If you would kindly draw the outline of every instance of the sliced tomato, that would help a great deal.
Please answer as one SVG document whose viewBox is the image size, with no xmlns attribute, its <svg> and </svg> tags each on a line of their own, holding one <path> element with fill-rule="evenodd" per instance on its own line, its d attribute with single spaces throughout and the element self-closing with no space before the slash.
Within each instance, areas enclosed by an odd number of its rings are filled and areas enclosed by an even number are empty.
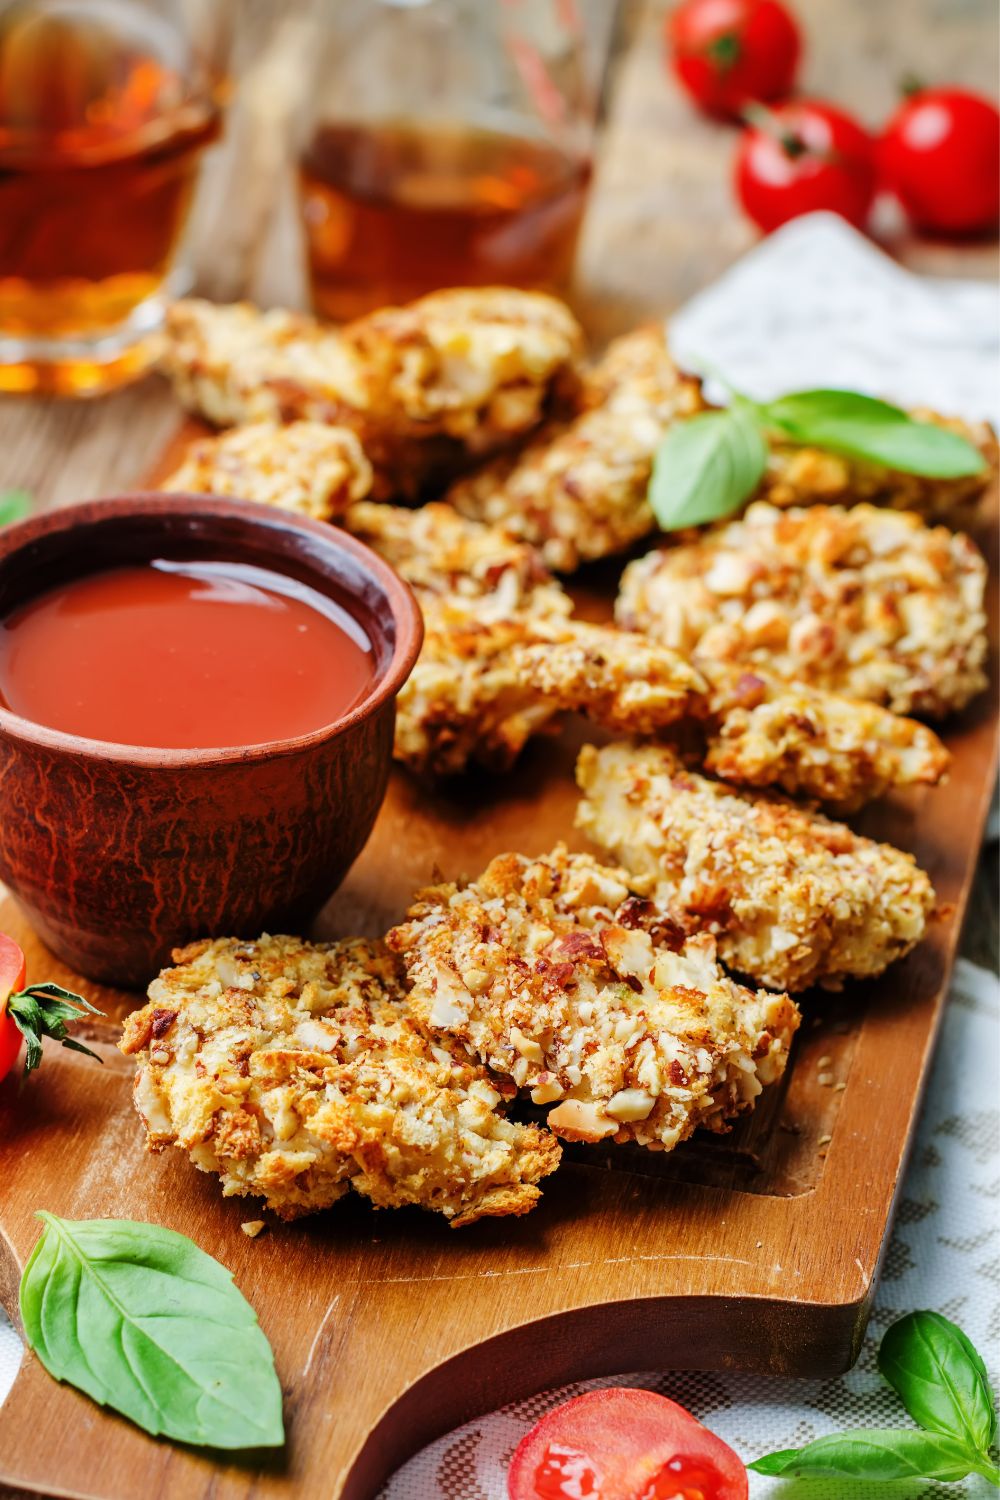
<svg viewBox="0 0 1000 1500">
<path fill-rule="evenodd" d="M 558 1406 L 539 1421 L 517 1446 L 508 1474 L 509 1500 L 748 1500 L 748 1481 L 744 1464 L 730 1448 L 677 1403 L 644 1389 L 612 1388 L 590 1392 Z"/>
<path fill-rule="evenodd" d="M 0 934 L 0 1080 L 10 1071 L 19 1053 L 23 1039 L 20 1031 L 7 1012 L 7 1002 L 11 994 L 20 991 L 24 986 L 26 975 L 26 966 L 23 952 L 15 942 L 4 934 Z"/>
</svg>

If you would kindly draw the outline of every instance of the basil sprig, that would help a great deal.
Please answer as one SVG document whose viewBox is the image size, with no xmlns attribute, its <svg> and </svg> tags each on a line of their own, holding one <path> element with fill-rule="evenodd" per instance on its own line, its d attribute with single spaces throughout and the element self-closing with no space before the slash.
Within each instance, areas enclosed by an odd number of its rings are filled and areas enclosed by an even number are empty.
<svg viewBox="0 0 1000 1500">
<path fill-rule="evenodd" d="M 766 471 L 769 438 L 797 445 L 807 445 L 907 473 L 942 479 L 966 477 L 982 473 L 987 465 L 978 449 L 964 437 L 931 423 L 917 420 L 891 404 L 850 391 L 819 389 L 791 394 L 762 404 L 735 393 L 728 409 L 700 414 L 671 425 L 656 452 L 648 498 L 660 526 L 667 531 L 715 520 L 735 512 L 756 490 Z"/>
<path fill-rule="evenodd" d="M 234 1284 L 230 1272 L 183 1235 L 155 1225 L 125 1220 L 70 1221 L 39 1211 L 45 1227 L 23 1272 L 19 1305 L 28 1343 L 51 1375 L 77 1387 L 99 1403 L 114 1408 L 151 1434 L 220 1449 L 275 1447 L 283 1445 L 282 1396 L 270 1348 L 254 1312 Z"/>
<path fill-rule="evenodd" d="M 800 1449 L 780 1450 L 750 1463 L 747 1468 L 769 1476 L 813 1478 L 836 1477 L 893 1480 L 905 1478 L 955 1481 L 977 1473 L 1000 1489 L 1000 1471 L 992 1455 L 997 1435 L 996 1404 L 983 1361 L 959 1327 L 937 1313 L 921 1311 L 902 1317 L 887 1330 L 878 1352 L 878 1366 L 919 1428 L 891 1430 L 857 1429 L 822 1437 Z"/>
</svg>

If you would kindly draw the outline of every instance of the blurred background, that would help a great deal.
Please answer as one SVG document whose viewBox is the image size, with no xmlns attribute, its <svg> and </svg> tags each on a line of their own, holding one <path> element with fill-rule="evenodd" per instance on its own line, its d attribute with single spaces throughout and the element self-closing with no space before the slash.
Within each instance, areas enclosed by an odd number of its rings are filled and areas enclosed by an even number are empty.
<svg viewBox="0 0 1000 1500">
<path fill-rule="evenodd" d="M 957 204 L 983 192 L 982 177 L 997 176 L 995 111 L 970 117 L 965 90 L 993 99 L 997 91 L 997 9 L 990 0 L 433 0 L 0 0 L 0 389 L 89 392 L 123 383 L 145 367 L 164 298 L 192 289 L 212 298 L 308 307 L 337 320 L 447 284 L 503 282 L 567 291 L 596 341 L 687 299 L 739 256 L 766 227 L 808 207 L 832 207 L 869 229 L 903 262 L 919 270 L 994 276 L 996 201 L 957 214 L 900 205 L 885 192 L 909 171 Z M 892 127 L 905 86 L 949 91 L 917 119 Z M 941 129 L 952 134 L 935 160 L 913 152 Z M 895 158 L 876 139 L 896 128 Z M 846 168 L 823 172 L 823 152 Z"/>
<path fill-rule="evenodd" d="M 595 346 L 642 320 L 666 315 L 708 284 L 781 220 L 812 208 L 834 208 L 865 229 L 905 266 L 923 272 L 996 279 L 999 123 L 996 112 L 998 24 L 993 0 L 383 0 L 0 0 L 0 391 L 0 433 L 10 478 L 44 506 L 129 483 L 152 462 L 176 424 L 176 408 L 161 381 L 145 378 L 165 300 L 189 290 L 210 298 L 309 308 L 336 319 L 435 285 L 504 280 L 566 292 Z M 38 400 L 39 393 L 91 394 L 116 391 L 98 403 Z"/>
</svg>

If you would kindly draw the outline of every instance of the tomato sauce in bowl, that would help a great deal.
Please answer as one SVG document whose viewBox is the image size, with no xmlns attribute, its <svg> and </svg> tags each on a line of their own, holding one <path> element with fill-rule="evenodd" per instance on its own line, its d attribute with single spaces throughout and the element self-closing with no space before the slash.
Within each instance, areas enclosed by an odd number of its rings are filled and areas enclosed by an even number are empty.
<svg viewBox="0 0 1000 1500">
<path fill-rule="evenodd" d="M 392 757 L 396 699 L 420 651 L 423 624 L 413 594 L 390 566 L 351 536 L 326 523 L 224 497 L 133 493 L 45 513 L 0 531 L 0 875 L 47 946 L 79 973 L 102 982 L 143 989 L 176 947 L 207 935 L 257 936 L 262 932 L 303 932 L 343 878 L 371 831 L 385 793 Z"/>
<path fill-rule="evenodd" d="M 170 749 L 203 749 L 255 745 L 312 733 L 344 715 L 365 696 L 376 674 L 375 654 L 367 632 L 345 607 L 303 581 L 245 562 L 156 558 L 147 564 L 117 567 L 71 579 L 23 603 L 0 620 L 0 705 L 40 725 L 103 742 Z"/>
</svg>

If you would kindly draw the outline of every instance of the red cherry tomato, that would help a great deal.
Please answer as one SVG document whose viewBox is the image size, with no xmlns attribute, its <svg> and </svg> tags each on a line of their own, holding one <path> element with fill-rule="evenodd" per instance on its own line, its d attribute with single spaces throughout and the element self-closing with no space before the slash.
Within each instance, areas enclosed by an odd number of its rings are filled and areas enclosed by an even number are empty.
<svg viewBox="0 0 1000 1500">
<path fill-rule="evenodd" d="M 648 1390 L 613 1388 L 586 1393 L 557 1407 L 538 1422 L 518 1445 L 508 1472 L 509 1500 L 640 1500 L 747 1500 L 748 1484 L 745 1466 L 732 1450 L 679 1405 Z"/>
<path fill-rule="evenodd" d="M 785 97 L 792 89 L 801 48 L 800 35 L 792 16 L 779 0 L 683 0 L 665 19 L 666 44 L 675 74 L 687 92 L 702 109 L 718 117 L 736 118 L 749 101 L 768 101 Z"/>
<path fill-rule="evenodd" d="M 876 169 L 874 145 L 869 135 L 850 117 L 825 102 L 798 100 L 760 113 L 760 120 L 744 130 L 737 149 L 734 174 L 737 194 L 746 213 L 766 233 L 793 218 L 813 211 L 828 210 L 839 214 L 860 228 L 866 221 L 875 191 Z"/>
<path fill-rule="evenodd" d="M 950 235 L 990 230 L 1000 217 L 1000 113 L 991 101 L 960 89 L 926 89 L 915 92 L 904 102 L 887 127 L 880 143 L 879 158 L 883 182 L 898 198 L 916 227 Z"/>
<path fill-rule="evenodd" d="M 22 1042 L 21 1032 L 7 1013 L 7 1002 L 11 994 L 21 990 L 25 984 L 26 970 L 24 954 L 18 945 L 5 935 L 0 934 L 0 1079 L 6 1076 L 16 1061 Z"/>
</svg>

